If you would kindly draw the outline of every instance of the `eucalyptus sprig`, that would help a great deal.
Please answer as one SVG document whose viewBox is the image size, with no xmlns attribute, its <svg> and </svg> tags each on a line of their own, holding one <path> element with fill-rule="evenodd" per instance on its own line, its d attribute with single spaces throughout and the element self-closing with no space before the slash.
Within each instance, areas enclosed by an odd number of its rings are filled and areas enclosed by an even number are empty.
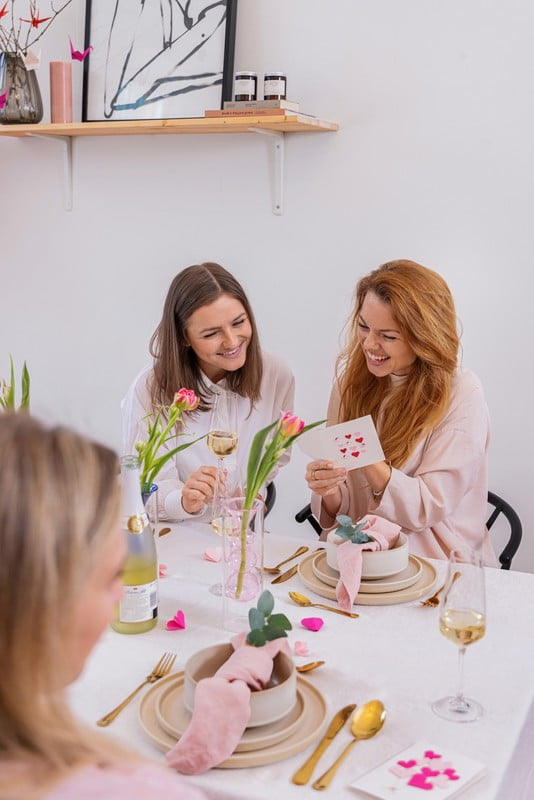
<svg viewBox="0 0 534 800">
<path fill-rule="evenodd" d="M 365 523 L 359 523 L 353 524 L 352 519 L 346 515 L 338 515 L 335 520 L 339 523 L 339 527 L 335 531 L 336 535 L 353 543 L 361 544 L 373 541 L 372 537 L 368 536 L 363 530 Z"/>
<path fill-rule="evenodd" d="M 21 377 L 21 388 L 22 394 L 21 401 L 17 410 L 15 391 L 15 375 L 13 359 L 10 354 L 10 382 L 8 383 L 4 380 L 0 378 L 0 407 L 7 411 L 24 411 L 29 412 L 30 406 L 30 378 L 26 363 L 24 361 Z"/>
<path fill-rule="evenodd" d="M 283 614 L 273 614 L 274 602 L 274 597 L 270 591 L 265 590 L 258 599 L 257 607 L 250 608 L 248 613 L 249 623 L 251 629 L 246 638 L 246 642 L 252 646 L 261 647 L 267 642 L 280 638 L 287 637 L 287 631 L 292 629 L 291 621 Z"/>
</svg>

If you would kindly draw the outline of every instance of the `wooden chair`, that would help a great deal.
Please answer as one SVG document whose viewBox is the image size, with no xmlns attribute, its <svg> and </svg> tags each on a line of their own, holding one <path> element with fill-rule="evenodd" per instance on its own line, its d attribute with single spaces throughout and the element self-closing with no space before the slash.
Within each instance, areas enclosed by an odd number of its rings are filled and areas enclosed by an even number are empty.
<svg viewBox="0 0 534 800">
<path fill-rule="evenodd" d="M 488 491 L 488 504 L 494 507 L 486 523 L 489 531 L 500 514 L 505 517 L 510 526 L 510 534 L 507 542 L 499 557 L 501 569 L 509 570 L 511 565 L 512 559 L 518 550 L 522 537 L 522 525 L 519 516 L 515 511 L 507 502 L 491 491 Z M 313 514 L 311 510 L 311 505 L 308 504 L 295 515 L 296 521 L 300 523 L 307 520 L 312 526 L 319 536 L 322 530 L 319 522 Z"/>
</svg>

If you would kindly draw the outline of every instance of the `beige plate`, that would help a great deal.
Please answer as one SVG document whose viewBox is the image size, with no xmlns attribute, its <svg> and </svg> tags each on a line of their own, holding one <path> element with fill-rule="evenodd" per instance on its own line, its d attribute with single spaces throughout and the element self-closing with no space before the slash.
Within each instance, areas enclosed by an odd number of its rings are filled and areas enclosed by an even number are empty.
<svg viewBox="0 0 534 800">
<path fill-rule="evenodd" d="M 176 739 L 183 735 L 191 720 L 191 713 L 185 708 L 183 699 L 184 689 L 184 679 L 182 674 L 174 674 L 161 689 L 156 700 L 156 717 L 161 728 Z M 246 729 L 234 752 L 244 752 L 256 750 L 276 744 L 292 735 L 300 723 L 304 710 L 304 704 L 302 693 L 297 689 L 297 700 L 293 709 L 281 719 L 269 724 Z"/>
<path fill-rule="evenodd" d="M 361 593 L 383 593 L 397 591 L 411 586 L 420 578 L 423 567 L 421 561 L 417 558 L 413 556 L 409 556 L 409 563 L 406 569 L 395 575 L 384 578 L 369 580 L 361 580 L 359 591 Z M 312 561 L 312 569 L 314 574 L 319 580 L 328 585 L 335 587 L 339 579 L 339 573 L 330 567 L 327 562 L 325 553 L 319 553 Z"/>
<path fill-rule="evenodd" d="M 217 766 L 220 768 L 245 768 L 264 765 L 277 762 L 301 752 L 321 735 L 325 727 L 327 719 L 327 708 L 324 696 L 310 683 L 298 675 L 297 680 L 297 690 L 302 699 L 304 710 L 295 733 L 287 740 L 254 751 L 234 753 L 225 761 Z M 160 750 L 168 751 L 176 744 L 177 737 L 170 735 L 160 727 L 156 714 L 156 707 L 159 693 L 174 679 L 183 678 L 183 673 L 175 673 L 154 684 L 141 699 L 138 712 L 140 725 L 148 737 Z"/>
<path fill-rule="evenodd" d="M 408 602 L 419 598 L 431 592 L 437 582 L 437 573 L 433 566 L 422 557 L 410 556 L 421 563 L 422 569 L 419 579 L 410 587 L 397 591 L 382 592 L 374 594 L 361 592 L 357 594 L 354 603 L 361 605 L 387 605 Z M 301 559 L 298 569 L 298 574 L 305 585 L 322 597 L 336 601 L 335 588 L 318 579 L 313 570 L 313 560 L 317 555 L 313 553 Z"/>
</svg>

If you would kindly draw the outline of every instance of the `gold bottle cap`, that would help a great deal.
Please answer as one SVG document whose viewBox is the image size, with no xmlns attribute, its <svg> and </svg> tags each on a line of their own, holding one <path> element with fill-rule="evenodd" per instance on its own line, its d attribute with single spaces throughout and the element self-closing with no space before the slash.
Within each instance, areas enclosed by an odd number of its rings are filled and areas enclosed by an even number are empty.
<svg viewBox="0 0 534 800">
<path fill-rule="evenodd" d="M 139 534 L 143 532 L 145 525 L 142 515 L 133 515 L 128 518 L 127 527 L 130 532 L 135 534 Z"/>
</svg>

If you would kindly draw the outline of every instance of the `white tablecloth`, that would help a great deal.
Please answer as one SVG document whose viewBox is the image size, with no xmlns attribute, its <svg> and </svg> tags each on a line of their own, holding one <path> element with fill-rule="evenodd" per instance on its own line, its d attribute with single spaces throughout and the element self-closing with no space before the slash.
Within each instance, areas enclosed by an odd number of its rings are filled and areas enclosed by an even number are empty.
<svg viewBox="0 0 534 800">
<path fill-rule="evenodd" d="M 306 676 L 326 697 L 330 718 L 336 710 L 351 702 L 360 705 L 369 699 L 380 698 L 388 709 L 384 729 L 373 739 L 356 744 L 325 794 L 340 800 L 362 796 L 348 786 L 357 777 L 418 740 L 459 751 L 487 764 L 487 775 L 462 793 L 464 800 L 531 800 L 534 796 L 533 744 L 534 728 L 534 574 L 487 569 L 487 636 L 465 653 L 465 693 L 482 702 L 486 716 L 474 723 L 451 723 L 434 716 L 429 703 L 457 689 L 457 650 L 438 633 L 438 611 L 415 603 L 382 607 L 358 606 L 359 619 L 351 620 L 326 611 L 299 608 L 288 598 L 288 589 L 300 590 L 319 602 L 328 602 L 305 587 L 297 576 L 277 586 L 266 583 L 276 597 L 276 611 L 285 613 L 293 623 L 289 641 L 306 640 L 310 649 L 310 657 L 296 659 L 297 663 L 322 658 L 327 665 Z M 207 588 L 221 578 L 222 566 L 202 559 L 205 548 L 220 545 L 220 539 L 204 524 L 186 522 L 173 526 L 173 532 L 158 540 L 159 558 L 169 566 L 169 576 L 160 581 L 160 615 L 157 628 L 146 634 L 127 636 L 107 631 L 91 655 L 84 673 L 71 690 L 72 707 L 90 724 L 117 705 L 151 670 L 164 650 L 177 652 L 176 670 L 181 670 L 190 654 L 210 644 L 229 640 L 230 634 L 222 628 L 222 599 L 211 594 Z M 294 786 L 289 779 L 314 748 L 313 744 L 302 753 L 270 766 L 232 770 L 214 769 L 203 775 L 186 778 L 217 800 L 309 798 L 315 794 L 311 787 Z M 149 742 L 137 721 L 138 700 L 133 701 L 107 731 L 148 756 L 163 762 L 163 755 Z M 299 540 L 268 533 L 265 543 L 265 564 L 275 564 L 303 542 L 313 548 L 318 544 L 311 534 Z M 347 725 L 338 735 L 314 771 L 314 779 L 324 771 L 351 738 Z M 185 612 L 186 630 L 167 632 L 164 624 L 180 609 Z M 300 627 L 301 618 L 312 615 L 322 616 L 325 625 L 317 634 Z M 446 564 L 434 561 L 443 577 Z"/>
</svg>

